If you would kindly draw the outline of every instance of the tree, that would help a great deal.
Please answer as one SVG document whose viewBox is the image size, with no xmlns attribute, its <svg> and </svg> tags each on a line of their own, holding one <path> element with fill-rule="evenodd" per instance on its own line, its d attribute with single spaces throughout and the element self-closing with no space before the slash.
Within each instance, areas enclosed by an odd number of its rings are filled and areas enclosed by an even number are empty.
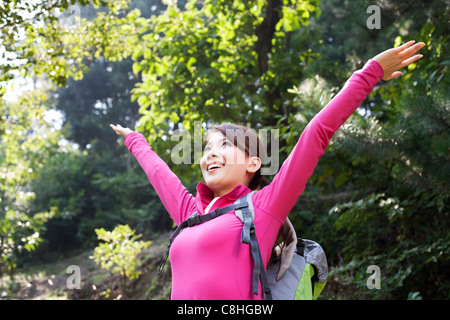
<svg viewBox="0 0 450 320">
<path fill-rule="evenodd" d="M 142 34 L 133 54 L 135 72 L 142 72 L 142 81 L 132 93 L 141 107 L 140 129 L 146 132 L 149 140 L 156 143 L 156 149 L 162 151 L 162 157 L 168 145 L 161 142 L 160 138 L 181 127 L 187 130 L 192 129 L 194 120 L 207 124 L 229 120 L 240 122 L 244 119 L 255 128 L 276 126 L 278 122 L 284 123 L 294 110 L 286 89 L 301 79 L 303 65 L 315 56 L 306 48 L 306 35 L 299 32 L 300 27 L 308 24 L 310 16 L 320 14 L 316 1 L 206 1 L 200 4 L 195 1 L 188 1 L 183 9 L 170 2 L 165 13 L 154 17 L 138 33 Z"/>
<path fill-rule="evenodd" d="M 64 54 L 63 52 L 64 48 L 60 46 L 50 47 L 40 47 L 36 45 L 41 38 L 51 37 L 55 42 L 60 34 L 60 29 L 58 17 L 71 5 L 79 4 L 80 5 L 86 5 L 90 2 L 98 5 L 107 1 L 69 0 L 56 0 L 40 2 L 26 1 L 16 0 L 18 1 L 3 1 L 0 5 L 0 29 L 2 36 L 1 40 L 2 48 L 2 58 L 0 82 L 3 84 L 17 76 L 19 73 L 28 74 L 46 72 L 55 83 L 61 84 L 74 73 L 64 74 L 65 68 L 61 68 L 60 72 L 56 71 L 60 68 L 52 68 L 58 66 L 67 66 L 69 63 L 63 59 Z M 3 86 L 0 91 L 0 97 L 5 93 L 6 88 Z M 53 27 L 54 32 L 46 32 L 49 25 Z M 39 59 L 45 55 L 46 59 Z"/>
<path fill-rule="evenodd" d="M 84 75 L 89 81 L 85 83 L 68 81 L 68 90 L 61 89 L 61 107 L 80 121 L 64 128 L 84 147 L 91 143 L 90 153 L 96 145 L 94 136 L 104 136 L 100 126 L 85 136 L 83 130 L 92 125 L 86 115 L 79 117 L 70 106 L 71 92 L 87 102 L 79 106 L 99 122 L 94 100 L 106 103 L 120 88 L 114 85 L 102 95 L 97 96 L 88 91 L 91 79 L 105 79 L 104 69 L 116 62 L 131 63 L 138 83 L 133 84 L 132 95 L 141 115 L 136 129 L 144 133 L 155 151 L 170 164 L 171 135 L 179 128 L 192 131 L 194 121 L 200 121 L 203 129 L 222 121 L 244 122 L 255 128 L 278 128 L 280 135 L 280 159 L 284 158 L 294 146 L 307 123 L 336 93 L 350 75 L 378 52 L 412 38 L 427 43 L 424 59 L 410 67 L 401 78 L 387 84 L 382 82 L 334 137 L 291 216 L 301 236 L 317 239 L 324 246 L 330 261 L 332 280 L 342 286 L 349 286 L 351 294 L 338 297 L 367 298 L 448 298 L 448 220 L 449 195 L 448 78 L 448 36 L 443 21 L 448 21 L 448 1 L 339 1 L 275 0 L 231 1 L 182 1 L 165 1 L 165 6 L 155 6 L 159 16 L 141 15 L 142 3 L 119 1 L 92 2 L 106 7 L 88 19 L 82 17 L 75 28 L 62 27 L 53 18 L 41 26 L 32 25 L 25 29 L 26 38 L 20 45 L 8 43 L 7 50 L 27 59 L 24 69 L 40 74 L 49 74 L 49 78 L 60 84 L 72 77 L 79 80 Z M 86 226 L 94 221 L 109 221 L 111 227 L 133 202 L 121 199 L 107 202 L 101 194 L 118 195 L 117 181 L 122 181 L 127 196 L 133 193 L 126 186 L 127 182 L 145 183 L 122 171 L 116 176 L 108 165 L 108 153 L 104 150 L 96 157 L 84 157 L 74 153 L 67 160 L 72 177 L 83 171 L 84 187 L 81 183 L 70 199 L 77 199 L 85 194 L 91 194 L 83 215 Z M 377 264 L 384 275 L 380 290 L 375 292 L 366 289 L 367 266 Z M 187 186 L 199 180 L 201 172 L 182 165 L 171 167 Z M 378 5 L 381 13 L 381 29 L 367 29 L 368 5 Z M 74 205 L 50 194 L 42 197 L 41 205 L 52 201 L 62 208 Z M 60 154 L 45 175 L 51 181 L 64 159 Z M 144 218 L 145 208 L 138 205 L 130 210 L 130 216 L 137 212 Z M 90 76 L 88 66 L 99 73 Z M 100 168 L 96 172 L 86 164 Z M 66 191 L 74 186 L 67 182 Z M 36 189 L 45 184 L 42 179 Z"/>
<path fill-rule="evenodd" d="M 50 206 L 58 208 L 59 214 L 47 224 L 48 231 L 40 248 L 38 257 L 50 257 L 50 253 L 66 253 L 81 247 L 90 247 L 96 244 L 94 229 L 102 227 L 113 228 L 117 223 L 129 224 L 147 237 L 151 237 L 156 232 L 170 228 L 171 224 L 147 179 L 142 175 L 133 157 L 111 132 L 109 124 L 113 122 L 134 125 L 138 117 L 138 104 L 130 101 L 130 91 L 138 79 L 132 72 L 132 63 L 129 59 L 113 62 L 100 57 L 85 62 L 87 69 L 80 80 L 68 79 L 66 84 L 53 92 L 54 108 L 62 112 L 64 143 L 69 145 L 65 152 L 48 159 L 38 178 L 33 181 L 32 188 L 36 190 L 32 206 L 36 210 L 46 210 Z M 83 7 L 82 17 L 92 19 L 104 11 Z M 142 2 L 136 1 L 132 5 L 138 5 Z"/>
<path fill-rule="evenodd" d="M 7 103 L 0 101 L 1 118 L 0 129 L 0 256 L 0 276 L 6 268 L 12 275 L 19 260 L 25 251 L 34 251 L 42 239 L 42 235 L 45 230 L 45 224 L 55 213 L 56 208 L 49 207 L 45 210 L 37 211 L 30 209 L 30 204 L 35 196 L 34 191 L 31 187 L 31 183 L 36 176 L 45 159 L 57 151 L 58 132 L 53 130 L 51 122 L 45 117 L 48 102 L 46 95 L 36 90 L 23 95 L 20 101 Z"/>
<path fill-rule="evenodd" d="M 67 127 L 68 134 L 66 138 L 78 144 L 82 150 L 92 148 L 97 152 L 103 152 L 110 150 L 117 154 L 119 148 L 116 137 L 110 134 L 108 125 L 113 122 L 119 122 L 128 125 L 134 125 L 139 117 L 137 104 L 130 101 L 131 91 L 138 79 L 132 74 L 131 62 L 128 60 L 120 62 L 111 63 L 102 59 L 97 59 L 89 64 L 89 71 L 85 73 L 84 78 L 77 81 L 70 79 L 65 87 L 59 87 L 56 93 L 57 101 L 56 108 L 62 111 L 64 116 L 64 123 Z"/>
<path fill-rule="evenodd" d="M 445 231 L 448 227 L 448 215 L 450 170 L 448 166 L 449 139 L 448 135 L 449 121 L 448 60 L 442 53 L 448 45 L 448 36 L 440 24 L 448 14 L 442 1 L 424 2 L 417 6 L 393 2 L 378 3 L 383 11 L 390 12 L 395 8 L 402 10 L 391 14 L 398 17 L 380 31 L 373 31 L 376 43 L 384 43 L 385 39 L 395 39 L 394 46 L 412 38 L 427 44 L 423 60 L 413 65 L 398 80 L 380 84 L 354 115 L 337 133 L 312 177 L 300 204 L 294 212 L 293 219 L 300 231 L 315 239 L 322 238 L 332 269 L 332 278 L 344 287 L 348 285 L 353 297 L 406 299 L 411 296 L 430 298 L 447 297 L 446 292 L 450 284 L 440 276 L 447 273 L 449 262 L 447 258 L 449 238 Z M 326 21 L 340 19 L 344 21 L 323 32 L 323 39 L 333 39 L 332 43 L 316 47 L 326 62 L 310 65 L 311 71 L 315 70 L 328 80 L 309 80 L 296 87 L 297 101 L 305 108 L 307 118 L 329 99 L 334 85 L 347 76 L 339 67 L 333 67 L 338 77 L 328 79 L 328 66 L 353 64 L 362 57 L 368 56 L 366 43 L 361 40 L 369 32 L 361 22 L 361 28 L 349 29 L 347 23 L 352 19 L 362 19 L 358 12 L 362 12 L 366 3 L 354 1 L 344 6 L 324 8 L 325 14 L 312 25 L 327 26 Z M 383 276 L 381 290 L 371 291 L 366 287 L 367 267 L 374 264 L 381 268 Z M 413 22 L 419 14 L 426 18 L 419 24 Z M 350 58 L 342 55 L 348 48 L 352 48 Z M 343 38 L 341 27 L 352 35 Z M 304 124 L 294 125 L 299 131 Z"/>
</svg>

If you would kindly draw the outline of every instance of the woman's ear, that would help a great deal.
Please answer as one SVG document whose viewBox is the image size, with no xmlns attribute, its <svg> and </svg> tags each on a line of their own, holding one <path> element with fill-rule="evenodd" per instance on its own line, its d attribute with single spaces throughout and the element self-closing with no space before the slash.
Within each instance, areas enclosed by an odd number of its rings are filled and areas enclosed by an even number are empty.
<svg viewBox="0 0 450 320">
<path fill-rule="evenodd" d="M 248 162 L 247 165 L 247 172 L 254 173 L 260 169 L 262 164 L 261 165 L 261 161 L 259 157 L 250 157 Z"/>
</svg>

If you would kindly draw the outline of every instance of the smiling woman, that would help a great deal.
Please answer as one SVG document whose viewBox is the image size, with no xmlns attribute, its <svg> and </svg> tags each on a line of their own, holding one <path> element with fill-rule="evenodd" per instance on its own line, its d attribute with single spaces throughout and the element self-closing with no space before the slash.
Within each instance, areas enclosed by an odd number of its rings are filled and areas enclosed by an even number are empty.
<svg viewBox="0 0 450 320">
<path fill-rule="evenodd" d="M 269 180 L 261 175 L 262 160 L 265 158 L 265 149 L 263 143 L 256 134 L 250 129 L 244 126 L 225 123 L 219 126 L 216 126 L 212 129 L 207 138 L 203 156 L 200 162 L 200 165 L 204 179 L 207 185 L 213 190 L 216 197 L 226 194 L 239 184 L 246 185 L 252 190 L 260 189 L 269 184 Z"/>
<path fill-rule="evenodd" d="M 254 216 L 254 231 L 260 250 L 260 260 L 265 268 L 270 259 L 273 247 L 280 229 L 301 194 L 333 135 L 353 113 L 381 79 L 389 80 L 401 75 L 400 69 L 421 58 L 415 54 L 424 44 L 411 41 L 397 48 L 386 50 L 369 61 L 362 69 L 355 72 L 342 89 L 311 121 L 302 133 L 297 143 L 269 185 L 260 175 L 264 152 L 259 139 L 253 131 L 245 127 L 231 124 L 224 124 L 214 127 L 208 136 L 200 166 L 205 182 L 198 182 L 196 197 L 192 196 L 168 166 L 152 149 L 142 135 L 120 126 L 111 126 L 116 133 L 125 137 L 124 143 L 139 162 L 173 220 L 179 226 L 194 214 L 204 217 L 206 212 L 224 208 L 256 190 L 252 197 Z M 172 268 L 172 299 L 240 299 L 259 300 L 265 297 L 257 277 L 254 284 L 252 273 L 253 257 L 247 243 L 241 243 L 242 223 L 233 210 L 201 224 L 196 224 L 184 229 L 171 244 L 170 257 Z"/>
</svg>

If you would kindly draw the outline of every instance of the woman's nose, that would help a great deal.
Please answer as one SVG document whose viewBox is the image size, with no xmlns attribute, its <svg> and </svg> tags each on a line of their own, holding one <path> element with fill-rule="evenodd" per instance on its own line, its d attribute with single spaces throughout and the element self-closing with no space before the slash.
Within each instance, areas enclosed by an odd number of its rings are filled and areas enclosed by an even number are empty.
<svg viewBox="0 0 450 320">
<path fill-rule="evenodd" d="M 214 158 L 212 157 L 217 157 L 217 152 L 214 148 L 210 150 L 207 155 L 207 159 Z"/>
</svg>

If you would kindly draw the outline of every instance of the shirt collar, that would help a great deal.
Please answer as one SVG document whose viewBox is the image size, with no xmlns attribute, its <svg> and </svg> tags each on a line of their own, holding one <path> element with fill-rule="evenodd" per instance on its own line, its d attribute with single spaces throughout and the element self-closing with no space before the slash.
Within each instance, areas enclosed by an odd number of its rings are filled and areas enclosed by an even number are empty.
<svg viewBox="0 0 450 320">
<path fill-rule="evenodd" d="M 204 210 L 207 206 L 214 198 L 214 194 L 213 190 L 204 183 L 201 180 L 196 187 L 197 191 L 196 201 L 198 213 L 203 214 Z M 246 186 L 239 184 L 232 190 L 228 193 L 222 196 L 217 200 L 216 204 L 221 207 L 230 204 L 234 203 L 237 199 L 251 192 L 251 190 Z"/>
</svg>

